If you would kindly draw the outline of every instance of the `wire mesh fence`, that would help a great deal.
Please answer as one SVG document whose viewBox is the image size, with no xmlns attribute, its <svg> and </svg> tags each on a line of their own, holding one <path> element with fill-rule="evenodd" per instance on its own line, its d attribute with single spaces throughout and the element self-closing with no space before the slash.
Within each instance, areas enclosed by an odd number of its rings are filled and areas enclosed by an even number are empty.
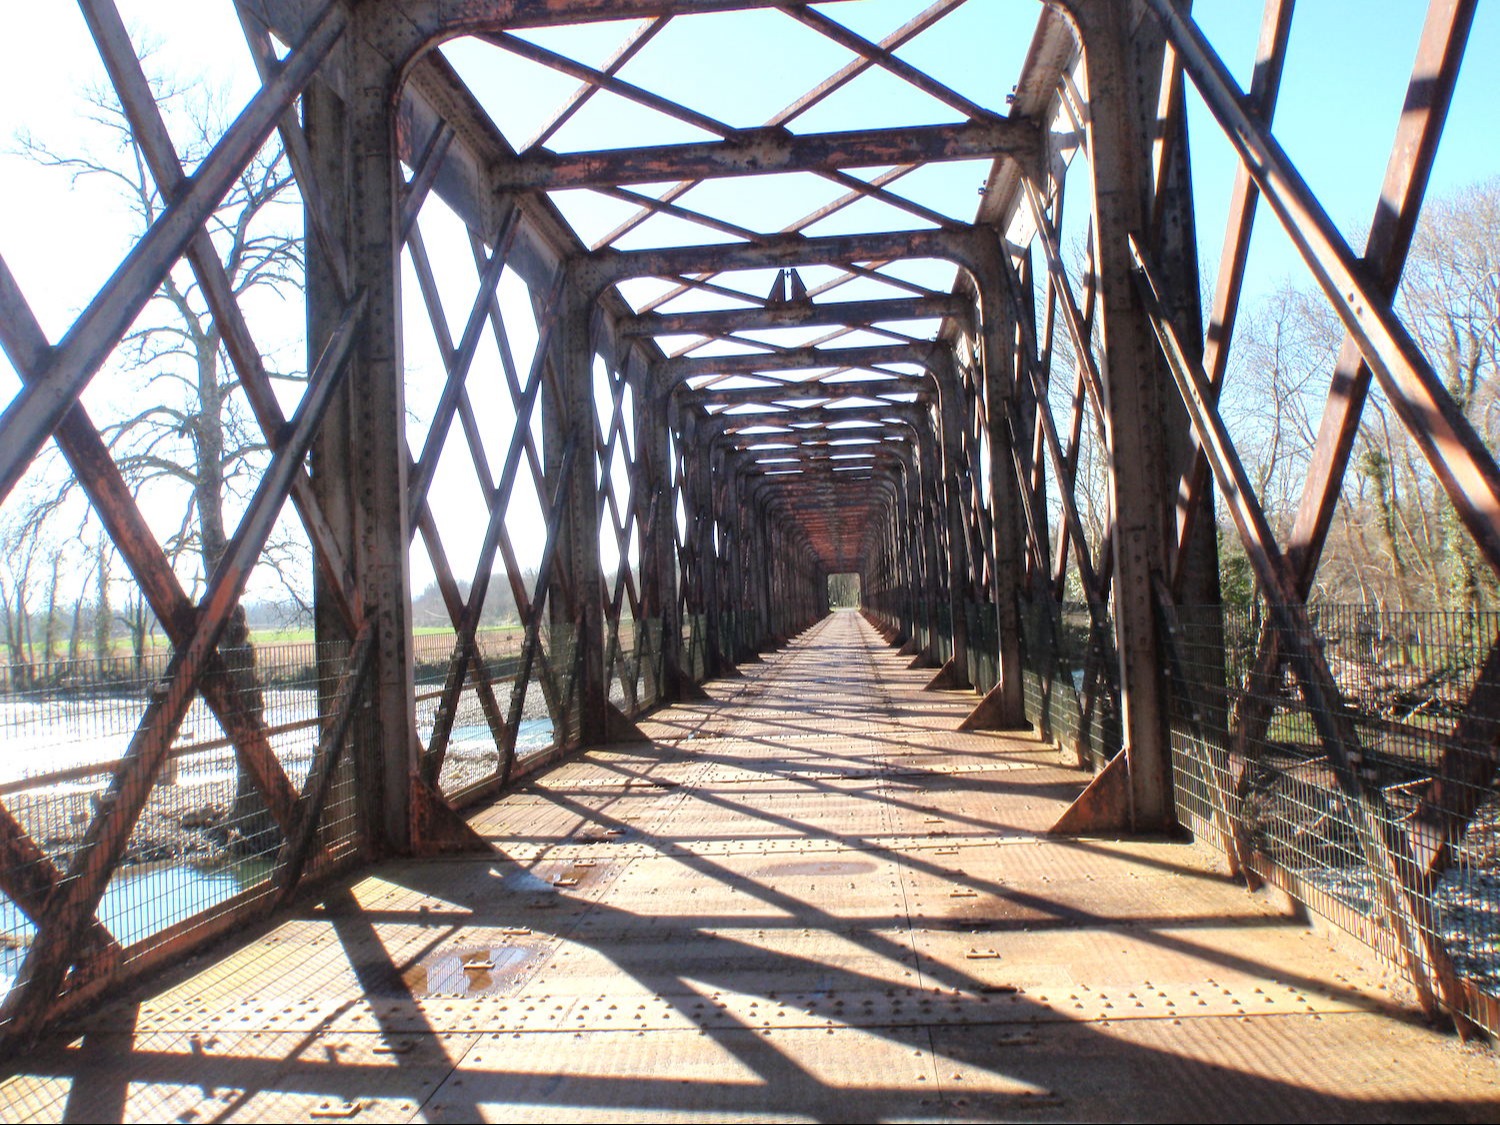
<svg viewBox="0 0 1500 1125">
<path fill-rule="evenodd" d="M 951 605 L 945 600 L 940 600 L 935 608 L 935 633 L 930 637 L 931 653 L 932 659 L 940 665 L 952 657 L 953 617 Z"/>
<path fill-rule="evenodd" d="M 1079 603 L 1045 604 L 1023 601 L 1020 608 L 1024 670 L 1024 692 L 1027 715 L 1036 724 L 1043 738 L 1074 751 L 1080 759 L 1097 768 L 1117 753 L 1121 745 L 1113 622 L 1106 616 L 1097 621 L 1087 605 Z"/>
<path fill-rule="evenodd" d="M 367 698 L 348 699 L 348 646 L 306 643 L 221 650 L 220 688 L 195 699 L 152 779 L 134 768 L 153 749 L 141 735 L 142 721 L 168 676 L 169 654 L 146 651 L 133 657 L 49 663 L 44 674 L 7 668 L 0 697 L 0 803 L 7 844 L 0 857 L 0 991 L 8 988 L 37 935 L 38 889 L 86 877 L 80 852 L 107 831 L 119 809 L 141 807 L 99 901 L 98 918 L 123 952 L 122 967 L 274 894 L 288 861 L 288 829 L 307 798 L 309 774 L 318 760 L 325 718 L 348 706 L 352 715 L 344 745 L 358 737 Z M 359 854 L 353 754 L 327 756 L 331 766 L 320 818 L 301 867 L 304 873 L 321 873 Z M 254 775 L 276 774 L 286 806 L 278 819 Z"/>
<path fill-rule="evenodd" d="M 546 656 L 549 639 L 544 632 L 538 638 L 541 660 L 533 655 L 525 689 L 518 694 L 516 682 L 526 641 L 525 630 L 518 626 L 476 630 L 473 655 L 462 670 L 463 680 L 453 708 L 439 782 L 440 790 L 451 797 L 498 778 L 510 737 L 508 727 L 513 708 L 519 708 L 513 743 L 515 757 L 518 761 L 553 747 L 554 735 L 544 680 L 548 671 Z M 460 659 L 453 633 L 435 632 L 414 637 L 415 703 L 418 736 L 424 746 L 430 746 L 454 660 Z"/>
<path fill-rule="evenodd" d="M 1412 955 L 1400 936 L 1405 925 L 1451 960 L 1467 1014 L 1492 1031 L 1500 1030 L 1500 799 L 1495 785 L 1500 716 L 1484 690 L 1494 674 L 1480 675 L 1500 634 L 1500 614 L 1412 613 L 1328 605 L 1310 608 L 1314 637 L 1341 696 L 1338 715 L 1313 713 L 1283 653 L 1286 639 L 1263 607 L 1179 607 L 1171 722 L 1178 819 L 1225 850 L 1236 849 L 1245 864 L 1399 965 Z M 1344 754 L 1325 735 L 1331 720 L 1353 735 Z"/>
<path fill-rule="evenodd" d="M 298 861 L 303 874 L 321 874 L 360 854 L 357 763 L 346 748 L 372 736 L 369 691 L 350 701 L 349 646 L 299 643 L 221 651 L 227 688 L 196 697 L 153 779 L 131 782 L 127 761 L 140 758 L 142 721 L 169 675 L 170 653 L 145 651 L 134 657 L 0 667 L 0 845 L 0 918 L 0 995 L 15 977 L 34 939 L 47 889 L 71 877 L 79 855 L 112 808 L 138 801 L 141 806 L 97 910 L 108 939 L 122 947 L 124 965 L 275 897 L 288 869 L 293 820 L 308 808 L 314 771 L 328 778 L 313 841 Z M 476 633 L 471 657 L 462 656 L 450 631 L 414 637 L 417 727 L 424 746 L 429 742 L 457 658 L 465 662 L 439 782 L 450 797 L 493 784 L 502 774 L 507 752 L 520 766 L 566 743 L 575 724 L 578 657 L 570 629 L 541 628 L 530 650 L 521 628 L 493 628 Z M 628 714 L 647 707 L 661 694 L 661 622 L 624 620 L 612 634 L 611 700 Z M 245 761 L 262 746 L 292 809 L 275 816 Z M 348 703 L 349 718 L 337 757 L 319 741 Z"/>
<path fill-rule="evenodd" d="M 553 750 L 568 739 L 571 695 L 576 659 L 570 637 L 552 628 L 540 628 L 528 660 L 525 629 L 517 626 L 477 630 L 473 657 L 467 660 L 449 727 L 439 779 L 440 790 L 451 799 L 490 788 L 504 774 L 506 754 L 513 751 L 512 769 Z M 606 641 L 606 673 L 610 702 L 629 716 L 655 703 L 661 694 L 661 620 L 635 622 L 626 617 L 610 626 Z M 430 746 L 456 660 L 461 658 L 452 634 L 432 633 L 414 638 L 417 727 L 423 746 Z M 524 669 L 525 683 L 517 684 Z"/>
<path fill-rule="evenodd" d="M 616 636 L 608 651 L 609 660 L 610 700 L 626 715 L 632 716 L 652 706 L 660 700 L 662 689 L 662 619 L 650 618 L 638 621 L 622 617 Z"/>
<path fill-rule="evenodd" d="M 999 678 L 999 665 L 998 656 L 1000 645 L 998 618 L 993 604 L 988 602 L 969 602 L 965 603 L 968 631 L 967 657 L 970 678 L 977 691 L 982 694 L 994 687 Z"/>
<path fill-rule="evenodd" d="M 705 615 L 685 613 L 682 618 L 681 641 L 681 661 L 683 672 L 696 682 L 702 682 L 707 677 L 707 624 Z"/>
</svg>

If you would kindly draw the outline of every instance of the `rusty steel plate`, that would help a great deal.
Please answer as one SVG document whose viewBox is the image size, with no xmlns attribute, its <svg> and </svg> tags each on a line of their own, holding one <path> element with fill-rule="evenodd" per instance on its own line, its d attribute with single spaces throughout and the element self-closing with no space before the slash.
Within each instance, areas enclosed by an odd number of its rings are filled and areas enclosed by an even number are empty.
<svg viewBox="0 0 1500 1125">
<path fill-rule="evenodd" d="M 595 1037 L 596 1048 L 586 1052 L 567 1049 L 575 1037 L 526 1034 L 484 1040 L 476 1044 L 424 1109 L 431 1121 L 521 1121 L 570 1119 L 608 1121 L 714 1120 L 718 1121 L 863 1120 L 884 1117 L 937 1120 L 942 1116 L 931 1053 L 924 1033 L 883 1034 L 858 1031 L 742 1029 L 608 1032 Z"/>
<path fill-rule="evenodd" d="M 845 934 L 778 926 L 769 921 L 756 929 L 706 928 L 694 931 L 666 927 L 658 934 L 640 931 L 602 951 L 582 942 L 567 944 L 535 975 L 521 998 L 543 994 L 580 996 L 597 1004 L 618 1003 L 635 1012 L 637 1003 L 685 1008 L 682 998 L 742 1009 L 760 1004 L 773 1009 L 803 995 L 844 1002 L 838 996 L 889 994 L 916 987 L 918 959 L 905 928 L 867 929 Z"/>
<path fill-rule="evenodd" d="M 31 1057 L 28 1072 L 0 1085 L 0 1098 L 14 1115 L 7 1120 L 131 1122 L 192 1121 L 336 1121 L 411 1122 L 422 1104 L 473 1046 L 478 1036 L 461 1034 L 405 1035 L 341 1032 L 194 1032 L 88 1035 L 63 1048 Z"/>
<path fill-rule="evenodd" d="M 1175 1120 L 1179 1121 L 1495 1121 L 1500 1102 L 1493 1059 L 1446 1048 L 1429 1029 L 1364 1013 L 1292 1019 L 1214 1018 L 1039 1024 L 1020 1034 L 982 1035 L 963 1028 L 939 1028 L 932 1031 L 941 1097 L 957 1117 L 973 1120 L 1011 1119 L 1024 1109 L 1024 1120 Z M 1414 1054 L 1429 1055 L 1435 1050 L 1446 1054 L 1442 1087 L 1434 1087 L 1431 1073 L 1409 1065 Z"/>
</svg>

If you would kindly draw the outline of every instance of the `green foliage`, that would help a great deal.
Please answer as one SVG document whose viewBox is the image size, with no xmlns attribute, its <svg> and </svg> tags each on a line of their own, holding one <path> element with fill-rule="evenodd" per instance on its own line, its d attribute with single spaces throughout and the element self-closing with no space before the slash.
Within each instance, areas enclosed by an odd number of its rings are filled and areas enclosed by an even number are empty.
<svg viewBox="0 0 1500 1125">
<path fill-rule="evenodd" d="M 1220 594 L 1222 604 L 1247 607 L 1255 601 L 1256 583 L 1248 557 L 1238 539 L 1234 534 L 1221 527 L 1218 531 L 1218 552 L 1220 563 Z"/>
<path fill-rule="evenodd" d="M 828 576 L 829 608 L 856 608 L 860 605 L 861 595 L 860 576 L 856 573 L 841 573 Z"/>
</svg>

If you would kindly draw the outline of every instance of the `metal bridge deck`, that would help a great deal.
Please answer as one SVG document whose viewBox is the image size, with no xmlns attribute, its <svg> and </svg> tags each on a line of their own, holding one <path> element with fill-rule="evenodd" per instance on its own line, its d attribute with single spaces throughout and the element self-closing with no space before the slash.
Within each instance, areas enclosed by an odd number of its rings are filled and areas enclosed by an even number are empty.
<svg viewBox="0 0 1500 1125">
<path fill-rule="evenodd" d="M 589 752 L 551 770 L 471 818 L 500 851 L 495 857 L 387 864 L 346 883 L 233 949 L 100 1010 L 30 1056 L 0 1090 L 0 1115 L 9 1120 L 557 1120 L 561 1119 L 1496 1120 L 1500 1107 L 1494 1058 L 1430 1031 L 1396 1008 L 1378 975 L 1214 872 L 1206 856 L 1185 843 L 1050 839 L 1041 834 L 1082 782 L 1031 738 L 954 732 L 973 695 L 931 692 L 857 615 L 838 613 L 740 677 L 709 685 L 711 701 L 668 708 L 641 725 L 653 743 Z"/>
</svg>

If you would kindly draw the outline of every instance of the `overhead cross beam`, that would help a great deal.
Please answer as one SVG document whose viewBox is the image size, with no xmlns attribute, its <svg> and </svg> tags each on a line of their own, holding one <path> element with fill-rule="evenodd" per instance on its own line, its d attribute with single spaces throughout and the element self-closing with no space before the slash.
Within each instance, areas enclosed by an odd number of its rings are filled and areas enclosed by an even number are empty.
<svg viewBox="0 0 1500 1125">
<path fill-rule="evenodd" d="M 705 357 L 681 357 L 663 362 L 659 367 L 661 377 L 672 382 L 712 375 L 752 375 L 760 372 L 831 368 L 868 368 L 886 364 L 915 364 L 927 367 L 933 362 L 934 354 L 945 346 L 934 343 L 896 344 L 840 349 L 801 348 L 769 353 Z"/>
<path fill-rule="evenodd" d="M 790 451 L 801 448 L 823 448 L 858 447 L 866 451 L 882 446 L 898 444 L 908 446 L 916 430 L 907 419 L 881 419 L 882 425 L 861 427 L 857 430 L 805 427 L 784 432 L 770 433 L 750 432 L 758 427 L 747 429 L 725 428 L 714 434 L 714 442 L 726 442 L 737 448 L 762 449 L 769 455 L 780 449 Z"/>
<path fill-rule="evenodd" d="M 931 397 L 935 391 L 931 378 L 892 377 L 887 379 L 855 379 L 833 382 L 816 380 L 751 387 L 691 390 L 679 384 L 676 397 L 685 404 L 705 407 L 712 406 L 731 407 L 764 403 L 804 402 L 810 400 L 834 400 L 850 398 L 882 398 L 894 394 L 916 395 L 920 401 Z"/>
<path fill-rule="evenodd" d="M 840 326 L 864 326 L 891 321 L 957 317 L 973 318 L 973 303 L 955 295 L 843 302 L 795 301 L 763 307 L 676 313 L 646 313 L 621 321 L 620 330 L 625 337 L 680 335 L 716 336 L 751 330 L 793 327 Z"/>
<path fill-rule="evenodd" d="M 726 433 L 744 429 L 771 426 L 805 425 L 815 423 L 831 429 L 835 423 L 852 421 L 871 424 L 870 429 L 893 418 L 913 427 L 921 424 L 920 416 L 926 412 L 924 407 L 906 403 L 887 403 L 874 406 L 839 408 L 817 406 L 751 413 L 718 413 L 709 418 L 704 428 L 708 433 Z"/>
<path fill-rule="evenodd" d="M 994 233 L 981 228 L 966 227 L 958 229 L 920 229 L 808 238 L 799 234 L 782 236 L 759 243 L 703 245 L 625 251 L 608 249 L 591 252 L 578 269 L 580 281 L 590 283 L 599 292 L 623 280 L 640 277 L 674 277 L 691 274 L 820 264 L 831 265 L 915 259 L 947 260 L 975 273 L 983 264 L 986 250 L 993 244 Z"/>
<path fill-rule="evenodd" d="M 733 135 L 723 141 L 558 154 L 548 150 L 531 151 L 497 172 L 494 188 L 499 191 L 552 190 L 611 187 L 623 184 L 757 175 L 827 169 L 930 163 L 1008 156 L 1029 167 L 1040 158 L 1040 134 L 1035 123 L 1018 119 L 998 119 L 957 124 L 796 135 L 782 128 L 761 128 Z"/>
</svg>

